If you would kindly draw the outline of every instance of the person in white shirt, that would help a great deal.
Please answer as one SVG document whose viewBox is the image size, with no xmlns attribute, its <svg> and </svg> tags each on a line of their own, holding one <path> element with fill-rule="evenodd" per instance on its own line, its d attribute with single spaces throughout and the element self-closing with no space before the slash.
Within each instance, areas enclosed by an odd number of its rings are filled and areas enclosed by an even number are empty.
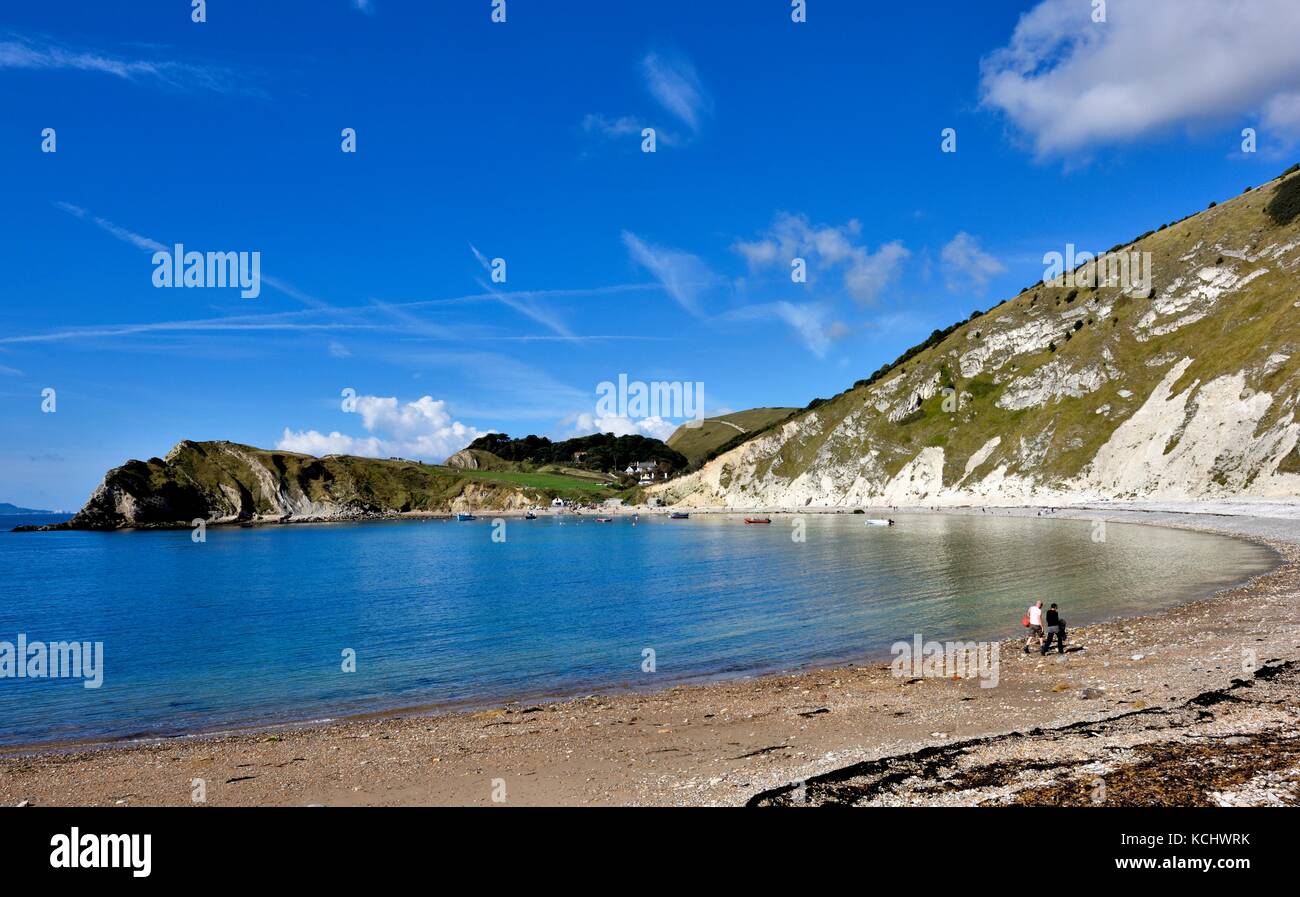
<svg viewBox="0 0 1300 897">
<path fill-rule="evenodd" d="M 1028 654 L 1031 644 L 1037 641 L 1041 647 L 1043 635 L 1042 622 L 1042 608 L 1043 602 L 1040 600 L 1028 608 L 1027 614 L 1029 622 L 1027 639 L 1023 651 Z"/>
</svg>

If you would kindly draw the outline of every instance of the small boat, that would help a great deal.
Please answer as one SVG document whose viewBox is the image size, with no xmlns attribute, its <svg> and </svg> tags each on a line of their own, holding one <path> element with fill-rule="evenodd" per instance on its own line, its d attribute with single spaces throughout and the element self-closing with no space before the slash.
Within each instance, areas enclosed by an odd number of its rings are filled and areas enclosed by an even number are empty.
<svg viewBox="0 0 1300 897">
<path fill-rule="evenodd" d="M 457 521 L 473 521 L 477 519 L 474 514 L 464 513 L 458 513 L 456 517 Z"/>
<path fill-rule="evenodd" d="M 614 518 L 610 517 L 597 517 L 595 522 L 602 523 L 612 523 Z"/>
<path fill-rule="evenodd" d="M 689 513 L 685 512 L 674 512 L 669 515 L 670 519 L 689 519 Z"/>
<path fill-rule="evenodd" d="M 894 525 L 894 521 L 891 519 L 873 519 L 875 518 L 865 520 L 865 524 L 869 526 L 890 526 Z"/>
<path fill-rule="evenodd" d="M 528 511 L 525 515 L 524 519 L 529 520 L 533 520 L 538 519 L 538 515 L 531 511 Z"/>
<path fill-rule="evenodd" d="M 770 524 L 771 522 L 770 518 L 747 518 L 743 519 L 745 524 Z"/>
</svg>

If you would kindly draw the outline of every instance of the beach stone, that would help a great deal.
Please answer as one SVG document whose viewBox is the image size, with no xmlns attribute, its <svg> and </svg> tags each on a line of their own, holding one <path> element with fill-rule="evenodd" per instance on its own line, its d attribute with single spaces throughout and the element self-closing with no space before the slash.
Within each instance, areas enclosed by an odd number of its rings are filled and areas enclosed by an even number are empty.
<svg viewBox="0 0 1300 897">
<path fill-rule="evenodd" d="M 1104 696 L 1104 691 L 1100 689 L 1088 687 L 1090 688 L 1084 688 L 1080 693 L 1080 699 L 1085 700 L 1099 698 Z"/>
</svg>

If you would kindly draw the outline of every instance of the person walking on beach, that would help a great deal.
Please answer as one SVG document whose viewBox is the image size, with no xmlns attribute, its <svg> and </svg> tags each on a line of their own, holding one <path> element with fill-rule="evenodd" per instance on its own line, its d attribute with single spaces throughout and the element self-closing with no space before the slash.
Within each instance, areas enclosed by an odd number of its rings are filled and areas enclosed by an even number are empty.
<svg viewBox="0 0 1300 897">
<path fill-rule="evenodd" d="M 1028 608 L 1027 615 L 1028 636 L 1024 648 L 1024 653 L 1029 653 L 1030 645 L 1037 639 L 1041 646 L 1043 636 L 1042 619 L 1042 601 L 1040 600 Z"/>
<path fill-rule="evenodd" d="M 1064 639 L 1065 635 L 1064 624 L 1059 615 L 1057 604 L 1053 602 L 1046 613 L 1046 637 L 1041 649 L 1041 653 L 1044 657 L 1050 648 L 1054 637 L 1057 645 L 1058 653 L 1064 654 Z"/>
</svg>

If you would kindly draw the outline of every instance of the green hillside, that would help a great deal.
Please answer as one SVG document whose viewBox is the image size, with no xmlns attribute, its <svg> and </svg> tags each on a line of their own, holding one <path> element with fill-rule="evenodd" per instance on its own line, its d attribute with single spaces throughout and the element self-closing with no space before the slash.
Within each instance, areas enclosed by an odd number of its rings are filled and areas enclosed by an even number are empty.
<svg viewBox="0 0 1300 897">
<path fill-rule="evenodd" d="M 669 437 L 666 444 L 686 457 L 692 466 L 697 466 L 710 454 L 738 437 L 749 435 L 787 417 L 798 409 L 789 408 L 756 408 L 705 419 L 697 428 L 683 424 Z"/>
</svg>

